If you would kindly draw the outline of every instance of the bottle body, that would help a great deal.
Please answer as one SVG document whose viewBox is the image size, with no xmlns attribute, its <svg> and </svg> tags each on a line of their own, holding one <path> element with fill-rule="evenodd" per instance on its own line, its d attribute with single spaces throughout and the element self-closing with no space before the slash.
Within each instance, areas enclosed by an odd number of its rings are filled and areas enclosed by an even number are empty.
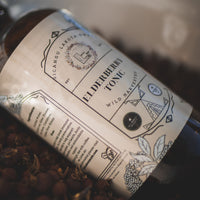
<svg viewBox="0 0 200 200">
<path fill-rule="evenodd" d="M 120 166 L 123 161 L 127 159 L 128 154 L 132 154 L 136 161 L 140 161 L 138 157 L 141 152 L 142 151 L 136 150 L 137 153 L 123 153 L 115 147 L 116 145 L 110 144 L 112 140 L 108 135 L 105 141 L 97 131 L 94 131 L 86 122 L 82 120 L 85 117 L 80 118 L 74 115 L 69 107 L 67 110 L 64 103 L 60 103 L 56 97 L 52 98 L 46 90 L 42 89 L 29 93 L 25 92 L 29 95 L 24 96 L 16 95 L 12 97 L 6 96 L 5 100 L 5 104 L 15 106 L 11 108 L 15 115 L 20 116 L 23 111 L 22 102 L 31 101 L 38 98 L 38 96 L 42 97 L 40 100 L 41 105 L 36 104 L 27 112 L 26 107 L 29 104 L 23 104 L 25 108 L 26 117 L 23 116 L 23 121 L 27 120 L 28 122 L 35 118 L 34 122 L 32 125 L 39 134 L 44 136 L 49 135 L 53 136 L 55 132 L 54 128 L 50 131 L 52 124 L 56 122 L 56 117 L 52 117 L 53 114 L 58 113 L 60 118 L 69 118 L 61 123 L 57 122 L 59 126 L 59 131 L 53 145 L 58 151 L 64 151 L 64 155 L 67 156 L 74 152 L 75 158 L 71 154 L 72 161 L 76 161 L 77 157 L 81 162 L 81 160 L 85 155 L 85 159 L 81 163 L 83 168 L 87 168 L 88 165 L 98 152 L 95 145 L 105 145 L 105 152 L 103 151 L 98 155 L 105 161 L 103 165 L 107 165 L 107 169 L 109 172 L 110 163 L 114 162 L 115 170 L 111 170 L 109 178 L 114 174 L 115 179 L 119 173 L 117 170 L 116 164 Z M 149 135 L 153 135 L 162 124 L 155 126 L 151 129 L 150 124 L 143 124 L 150 126 L 143 127 L 149 130 L 146 132 L 142 131 L 138 134 L 133 136 L 127 133 L 128 131 L 131 133 L 140 128 L 144 119 L 137 114 L 134 107 L 134 111 L 128 112 L 123 119 L 123 124 L 127 130 L 125 133 L 127 139 L 120 139 L 125 143 L 121 146 L 131 146 L 134 139 L 135 139 L 135 145 L 140 140 L 139 144 L 144 153 L 140 155 L 140 159 L 147 159 L 139 163 L 139 166 L 136 167 L 136 163 L 131 164 L 132 161 L 128 161 L 124 166 L 127 170 L 122 178 L 128 181 L 126 185 L 131 192 L 136 192 L 135 196 L 147 194 L 145 191 L 140 193 L 146 186 L 141 186 L 142 182 L 138 175 L 130 174 L 128 170 L 131 170 L 138 173 L 138 169 L 142 170 L 146 178 L 151 170 L 152 177 L 151 175 L 144 184 L 150 185 L 150 193 L 152 194 L 152 185 L 151 179 L 157 180 L 161 181 L 154 185 L 169 184 L 172 180 L 176 180 L 181 176 L 176 174 L 180 172 L 177 166 L 173 166 L 173 162 L 178 163 L 178 166 L 183 164 L 180 162 L 187 162 L 184 160 L 174 161 L 172 158 L 184 149 L 190 151 L 190 147 L 197 147 L 193 151 L 198 152 L 198 145 L 184 144 L 180 151 L 178 143 L 182 140 L 190 141 L 186 138 L 197 137 L 192 142 L 198 143 L 198 135 L 194 132 L 199 132 L 199 125 L 191 117 L 185 126 L 184 121 L 184 128 L 173 146 L 170 140 L 165 144 L 165 137 L 167 136 L 162 135 L 153 140 L 154 145 L 150 145 L 150 143 L 144 138 Z M 72 68 L 78 72 L 86 70 L 90 71 L 96 63 L 102 61 L 104 57 L 111 52 L 110 46 L 106 44 L 104 45 L 101 40 L 95 40 L 96 44 L 96 48 L 102 48 L 106 49 L 106 53 L 101 55 L 98 59 L 97 54 L 101 54 L 100 50 L 94 51 L 94 47 L 79 41 L 77 42 L 69 43 L 79 37 L 83 37 L 86 41 L 91 35 L 89 32 L 79 25 L 69 16 L 65 15 L 68 21 L 70 21 L 71 25 L 65 29 L 58 29 L 58 28 L 51 32 L 51 36 L 47 45 L 43 52 L 43 56 L 41 60 L 41 68 L 43 68 L 45 73 L 54 81 L 61 85 L 61 87 L 68 90 L 68 92 L 74 92 L 79 87 L 80 83 L 76 83 L 78 86 L 71 89 L 74 83 L 70 86 L 71 77 L 65 78 L 64 82 L 59 81 L 64 78 L 61 75 L 57 76 L 57 72 L 59 69 L 57 64 L 61 56 L 61 52 L 66 53 L 64 58 Z M 124 101 L 124 105 L 129 103 L 134 106 L 141 104 L 146 105 L 145 107 L 150 115 L 151 119 L 158 120 L 159 124 L 164 118 L 167 124 L 168 123 L 173 121 L 172 114 L 168 113 L 169 108 L 173 111 L 173 101 L 166 99 L 168 92 L 164 95 L 164 88 L 160 89 L 160 87 L 155 84 L 148 81 L 148 89 L 153 96 L 161 96 L 164 101 L 163 106 L 159 104 L 161 100 L 157 102 L 147 101 L 149 99 L 144 99 L 145 92 L 141 85 L 138 81 L 138 77 L 142 76 L 140 71 L 132 71 L 132 87 L 130 86 L 124 95 L 129 96 L 129 93 L 136 89 L 138 90 L 138 98 L 129 99 L 129 101 Z M 85 104 L 92 100 L 92 97 L 97 94 L 99 88 L 111 73 L 125 61 L 119 56 L 109 60 L 108 64 L 102 63 L 107 66 L 103 72 L 95 78 L 88 90 L 82 94 L 82 98 L 81 101 Z M 76 139 L 74 139 L 74 144 L 78 141 L 85 131 L 86 132 L 91 133 L 91 139 L 84 136 L 83 143 L 78 147 L 73 146 L 69 147 L 74 151 L 67 151 L 68 146 L 65 146 L 66 141 L 71 137 L 74 127 L 76 127 L 77 136 L 73 134 Z M 30 27 L 22 34 L 22 38 L 17 38 L 16 42 L 7 42 L 15 32 L 10 31 L 4 41 L 5 49 L 9 56 L 16 47 L 8 46 L 18 44 L 23 37 L 29 32 Z M 120 69 L 104 87 L 105 90 L 110 91 L 127 72 L 121 69 Z M 92 110 L 89 114 L 88 121 L 92 121 L 92 112 L 95 111 L 114 126 L 110 129 L 112 133 L 118 122 L 112 121 L 114 115 L 108 119 L 107 116 L 98 111 L 98 104 L 95 110 L 94 106 L 89 105 Z M 78 34 L 72 34 L 57 44 L 57 51 L 55 50 L 51 53 L 51 47 L 68 31 L 77 31 L 77 28 L 84 30 L 83 32 L 78 32 Z M 81 158 L 79 154 L 76 154 L 77 148 L 85 148 L 86 144 L 91 146 L 89 151 L 93 154 L 84 154 L 83 150 Z M 107 106 L 116 106 L 121 101 L 121 96 L 117 96 L 112 102 L 107 102 Z M 46 14 L 41 11 L 41 18 L 37 18 L 36 25 L 46 15 L 48 15 L 53 11 L 47 11 Z M 42 105 L 45 109 L 41 112 L 36 112 L 36 107 Z M 142 166 L 145 162 L 149 162 L 150 167 L 147 172 L 144 172 L 145 166 L 147 169 L 147 165 Z M 98 127 L 105 131 L 108 130 L 101 127 L 102 119 L 98 118 L 99 122 Z M 43 106 L 46 104 L 49 105 L 52 103 L 53 111 L 50 112 L 48 107 Z M 76 99 L 66 99 L 73 105 Z M 96 141 L 95 137 L 101 138 L 102 143 Z M 135 184 L 137 189 L 141 187 L 137 193 L 133 184 Z M 83 114 L 85 111 L 85 107 L 81 107 Z M 127 122 L 127 119 L 132 119 L 131 123 Z M 69 138 L 65 137 L 65 142 L 62 140 L 67 134 Z M 189 160 L 194 152 L 191 153 L 188 157 Z M 84 84 L 80 90 L 88 85 Z M 151 154 L 154 154 L 154 158 L 150 158 Z M 131 182 L 131 177 L 136 178 Z M 71 128 L 71 124 L 75 124 L 73 128 Z M 190 129 L 193 125 L 196 129 Z M 197 154 L 195 161 L 199 159 Z M 76 60 L 83 64 L 79 65 Z M 185 120 L 190 117 L 188 116 L 182 120 Z M 41 82 L 41 84 L 45 84 L 48 82 Z M 154 193 L 154 195 L 161 195 L 158 193 Z M 159 197 L 161 196 L 154 196 L 155 199 Z M 50 71 L 48 71 L 48 66 L 50 66 Z M 76 98 L 78 93 L 74 93 Z M 69 119 L 74 119 L 70 123 Z M 46 138 L 49 143 L 51 143 L 48 138 Z M 94 141 L 89 144 L 89 140 Z M 81 48 L 82 52 L 78 52 Z M 141 80 L 145 79 L 145 75 Z M 165 116 L 161 114 L 165 112 Z M 66 134 L 67 130 L 71 130 Z M 173 139 L 177 139 L 175 135 Z M 177 158 L 181 158 L 179 154 Z M 23 23 L 18 25 L 23 26 Z M 144 147 L 140 144 L 145 144 Z M 94 75 L 92 73 L 91 79 Z M 90 156 L 88 160 L 87 155 Z M 157 162 L 158 166 L 154 164 Z M 102 170 L 101 177 L 104 170 Z M 150 179 L 151 184 L 148 183 Z M 117 117 L 120 118 L 121 114 Z M 164 153 L 164 147 L 166 152 Z M 166 156 L 164 154 L 168 152 Z M 74 73 L 74 71 L 69 73 Z M 189 132 L 189 137 L 187 135 Z M 153 169 L 157 166 L 155 170 Z"/>
</svg>

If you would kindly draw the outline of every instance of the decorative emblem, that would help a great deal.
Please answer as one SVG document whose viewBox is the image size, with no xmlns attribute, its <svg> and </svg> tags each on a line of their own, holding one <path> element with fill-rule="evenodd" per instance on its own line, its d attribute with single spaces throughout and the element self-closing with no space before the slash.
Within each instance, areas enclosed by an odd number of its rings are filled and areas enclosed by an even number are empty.
<svg viewBox="0 0 200 200">
<path fill-rule="evenodd" d="M 70 45 L 68 49 L 67 48 L 67 53 L 66 58 L 67 62 L 73 67 L 77 68 L 79 70 L 85 70 L 91 67 L 93 67 L 97 60 L 97 55 L 94 49 L 90 46 L 83 43 L 75 43 L 71 45 Z"/>
<path fill-rule="evenodd" d="M 101 156 L 103 159 L 109 159 L 111 162 L 115 157 L 116 153 L 109 147 L 107 147 L 105 152 L 102 153 Z"/>
<path fill-rule="evenodd" d="M 152 83 L 151 82 L 148 86 L 149 91 L 154 95 L 157 96 L 161 96 L 162 94 L 162 90 L 156 85 Z"/>
<path fill-rule="evenodd" d="M 141 119 L 140 115 L 134 112 L 130 112 L 128 113 L 124 116 L 123 123 L 125 127 L 129 130 L 136 130 L 140 127 L 142 123 L 142 119 Z"/>
</svg>

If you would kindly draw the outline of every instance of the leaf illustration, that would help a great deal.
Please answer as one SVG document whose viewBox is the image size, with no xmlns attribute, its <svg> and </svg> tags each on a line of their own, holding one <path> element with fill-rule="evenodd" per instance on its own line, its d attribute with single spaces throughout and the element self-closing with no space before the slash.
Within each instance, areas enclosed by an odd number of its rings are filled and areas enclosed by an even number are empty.
<svg viewBox="0 0 200 200">
<path fill-rule="evenodd" d="M 152 162 L 152 159 L 149 157 L 145 155 L 137 155 L 132 153 L 131 156 L 140 162 Z"/>
<path fill-rule="evenodd" d="M 148 155 L 152 154 L 151 153 L 151 149 L 149 144 L 147 140 L 141 137 L 139 137 L 139 140 L 138 140 L 140 148 L 141 148 L 143 152 L 144 152 Z"/>
<path fill-rule="evenodd" d="M 160 156 L 164 148 L 165 144 L 165 135 L 164 135 L 159 138 L 158 139 L 155 144 L 154 149 L 154 156 L 156 160 L 159 159 Z"/>
<path fill-rule="evenodd" d="M 147 175 L 147 176 L 151 173 L 153 173 L 151 172 L 155 169 L 156 165 L 157 164 L 149 164 L 151 165 L 147 165 L 143 167 L 139 173 L 139 176 Z"/>
</svg>

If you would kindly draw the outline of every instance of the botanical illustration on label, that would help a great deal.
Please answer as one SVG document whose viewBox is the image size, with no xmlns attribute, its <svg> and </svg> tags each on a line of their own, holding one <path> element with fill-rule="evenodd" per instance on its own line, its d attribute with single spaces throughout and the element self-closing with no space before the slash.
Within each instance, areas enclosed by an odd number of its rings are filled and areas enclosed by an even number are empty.
<svg viewBox="0 0 200 200">
<path fill-rule="evenodd" d="M 115 189 L 126 196 L 130 196 L 137 190 L 153 171 L 176 139 L 190 116 L 192 108 L 162 84 L 102 39 L 92 34 L 80 25 L 65 11 L 60 11 L 52 14 L 39 23 L 23 40 L 16 49 L 5 65 L 0 75 L 0 104 L 5 107 L 14 115 L 62 154 L 83 169 L 98 178 L 111 179 Z"/>
<path fill-rule="evenodd" d="M 157 140 L 153 147 L 153 155 L 151 152 L 151 147 L 147 140 L 145 138 L 141 137 L 138 138 L 138 142 L 139 146 L 142 150 L 136 153 L 130 152 L 130 154 L 132 158 L 129 162 L 126 167 L 126 171 L 124 176 L 125 182 L 129 191 L 133 193 L 135 193 L 140 186 L 141 186 L 143 182 L 140 178 L 142 176 L 148 177 L 153 171 L 158 164 L 164 156 L 171 146 L 173 142 L 171 141 L 167 144 L 165 144 L 165 135 L 163 135 Z"/>
</svg>

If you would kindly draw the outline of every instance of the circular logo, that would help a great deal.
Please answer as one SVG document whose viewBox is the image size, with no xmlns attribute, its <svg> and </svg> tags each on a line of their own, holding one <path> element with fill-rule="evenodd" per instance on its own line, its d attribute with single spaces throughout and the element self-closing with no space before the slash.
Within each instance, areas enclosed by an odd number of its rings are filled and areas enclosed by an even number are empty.
<svg viewBox="0 0 200 200">
<path fill-rule="evenodd" d="M 154 95 L 157 96 L 161 96 L 162 95 L 162 91 L 159 87 L 152 83 L 151 82 L 148 86 L 149 91 Z"/>
<path fill-rule="evenodd" d="M 97 58 L 97 55 L 95 50 L 90 46 L 83 43 L 74 43 L 69 46 L 66 53 L 66 58 L 68 63 L 73 67 L 74 67 L 79 70 L 85 70 L 91 67 L 93 67 L 96 62 Z"/>
<path fill-rule="evenodd" d="M 130 112 L 126 114 L 123 119 L 123 123 L 125 127 L 129 130 L 133 131 L 139 129 L 139 127 L 140 127 L 142 123 L 142 119 L 141 118 L 137 113 L 133 112 Z"/>
</svg>

